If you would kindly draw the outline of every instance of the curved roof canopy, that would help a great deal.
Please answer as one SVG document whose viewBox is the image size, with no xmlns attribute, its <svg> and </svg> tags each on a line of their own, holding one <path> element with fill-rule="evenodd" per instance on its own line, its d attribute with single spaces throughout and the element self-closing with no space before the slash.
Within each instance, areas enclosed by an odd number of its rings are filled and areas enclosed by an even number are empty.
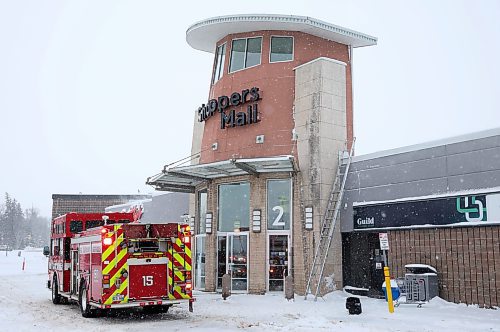
<svg viewBox="0 0 500 332">
<path fill-rule="evenodd" d="M 309 17 L 289 15 L 259 14 L 247 14 L 243 15 L 233 15 L 216 17 L 203 20 L 192 25 L 186 30 L 186 39 L 189 45 L 195 49 L 207 52 L 214 53 L 215 47 L 217 42 L 229 34 L 266 30 L 299 31 L 354 47 L 359 47 L 376 45 L 377 38 L 358 32 Z"/>
</svg>

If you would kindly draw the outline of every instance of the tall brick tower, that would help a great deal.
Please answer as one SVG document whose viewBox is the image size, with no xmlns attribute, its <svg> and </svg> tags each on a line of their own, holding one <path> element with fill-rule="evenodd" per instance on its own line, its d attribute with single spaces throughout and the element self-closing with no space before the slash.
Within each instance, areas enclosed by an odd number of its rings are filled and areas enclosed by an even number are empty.
<svg viewBox="0 0 500 332">
<path fill-rule="evenodd" d="M 207 19 L 194 24 L 186 32 L 187 43 L 195 49 L 215 54 L 208 100 L 200 100 L 200 107 L 195 110 L 192 149 L 193 157 L 190 164 L 166 168 L 162 174 L 148 179 L 148 183 L 159 190 L 184 191 L 194 193 L 190 213 L 195 226 L 196 243 L 195 276 L 197 288 L 213 292 L 221 287 L 222 274 L 231 274 L 233 291 L 257 293 L 283 290 L 283 276 L 293 275 L 297 293 L 304 292 L 307 274 L 312 262 L 314 245 L 318 242 L 321 221 L 336 173 L 339 152 L 353 141 L 352 58 L 354 48 L 375 45 L 376 38 L 309 17 L 274 15 L 235 15 Z M 336 231 L 325 273 L 338 287 L 342 285 L 340 232 Z M 313 227 L 305 226 L 305 208 L 313 210 Z"/>
</svg>

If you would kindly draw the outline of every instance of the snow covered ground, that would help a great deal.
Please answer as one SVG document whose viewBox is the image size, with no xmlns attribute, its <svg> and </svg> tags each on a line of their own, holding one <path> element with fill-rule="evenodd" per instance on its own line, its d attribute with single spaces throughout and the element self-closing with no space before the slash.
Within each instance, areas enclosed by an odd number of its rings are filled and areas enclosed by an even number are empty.
<svg viewBox="0 0 500 332">
<path fill-rule="evenodd" d="M 172 308 L 168 313 L 153 315 L 133 314 L 87 319 L 82 317 L 76 305 L 53 305 L 50 299 L 50 291 L 45 288 L 47 261 L 40 251 L 23 251 L 19 257 L 17 251 L 10 251 L 6 257 L 4 252 L 0 252 L 0 331 L 69 331 L 138 331 L 159 330 L 180 331 L 188 328 L 201 331 L 236 331 L 240 330 L 259 331 L 458 331 L 500 331 L 500 310 L 490 310 L 449 303 L 437 298 L 421 308 L 411 305 L 402 305 L 396 308 L 394 314 L 389 314 L 385 301 L 367 298 L 361 298 L 363 312 L 360 316 L 348 315 L 345 305 L 346 294 L 338 291 L 317 302 L 311 300 L 305 301 L 300 296 L 291 302 L 286 301 L 281 294 L 253 295 L 233 295 L 224 302 L 219 294 L 196 293 L 197 299 L 194 308 L 194 313 L 189 313 L 186 305 Z M 22 271 L 23 258 L 27 263 Z"/>
</svg>

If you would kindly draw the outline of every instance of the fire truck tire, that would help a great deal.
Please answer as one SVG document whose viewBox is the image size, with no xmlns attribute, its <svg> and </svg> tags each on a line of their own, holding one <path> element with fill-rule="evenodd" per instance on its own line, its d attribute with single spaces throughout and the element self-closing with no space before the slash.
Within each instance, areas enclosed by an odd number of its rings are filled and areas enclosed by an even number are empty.
<svg viewBox="0 0 500 332">
<path fill-rule="evenodd" d="M 83 317 L 87 318 L 94 317 L 95 315 L 95 310 L 92 309 L 89 303 L 86 284 L 84 280 L 81 283 L 79 295 L 79 306 Z"/>
<path fill-rule="evenodd" d="M 53 304 L 60 304 L 61 302 L 61 296 L 59 293 L 58 287 L 58 283 L 56 275 L 54 275 L 52 283 L 51 296 Z"/>
</svg>

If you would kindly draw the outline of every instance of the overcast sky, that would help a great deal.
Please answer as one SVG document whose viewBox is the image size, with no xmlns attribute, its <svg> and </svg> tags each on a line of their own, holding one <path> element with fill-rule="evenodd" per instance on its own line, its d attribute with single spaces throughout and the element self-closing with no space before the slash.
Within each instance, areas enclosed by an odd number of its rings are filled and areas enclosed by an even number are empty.
<svg viewBox="0 0 500 332">
<path fill-rule="evenodd" d="M 127 194 L 152 192 L 152 188 L 144 185 L 146 178 L 159 172 L 165 164 L 190 155 L 193 112 L 208 96 L 213 55 L 191 49 L 185 41 L 185 31 L 193 23 L 213 16 L 250 13 L 271 13 L 309 16 L 378 37 L 378 46 L 354 49 L 354 124 L 358 155 L 492 128 L 500 127 L 500 1 L 258 1 L 176 1 L 174 6 L 171 1 L 0 1 L 0 149 L 2 156 L 0 166 L 0 193 L 7 192 L 19 200 L 24 208 L 37 206 L 43 216 L 50 216 L 52 193 Z"/>
</svg>

